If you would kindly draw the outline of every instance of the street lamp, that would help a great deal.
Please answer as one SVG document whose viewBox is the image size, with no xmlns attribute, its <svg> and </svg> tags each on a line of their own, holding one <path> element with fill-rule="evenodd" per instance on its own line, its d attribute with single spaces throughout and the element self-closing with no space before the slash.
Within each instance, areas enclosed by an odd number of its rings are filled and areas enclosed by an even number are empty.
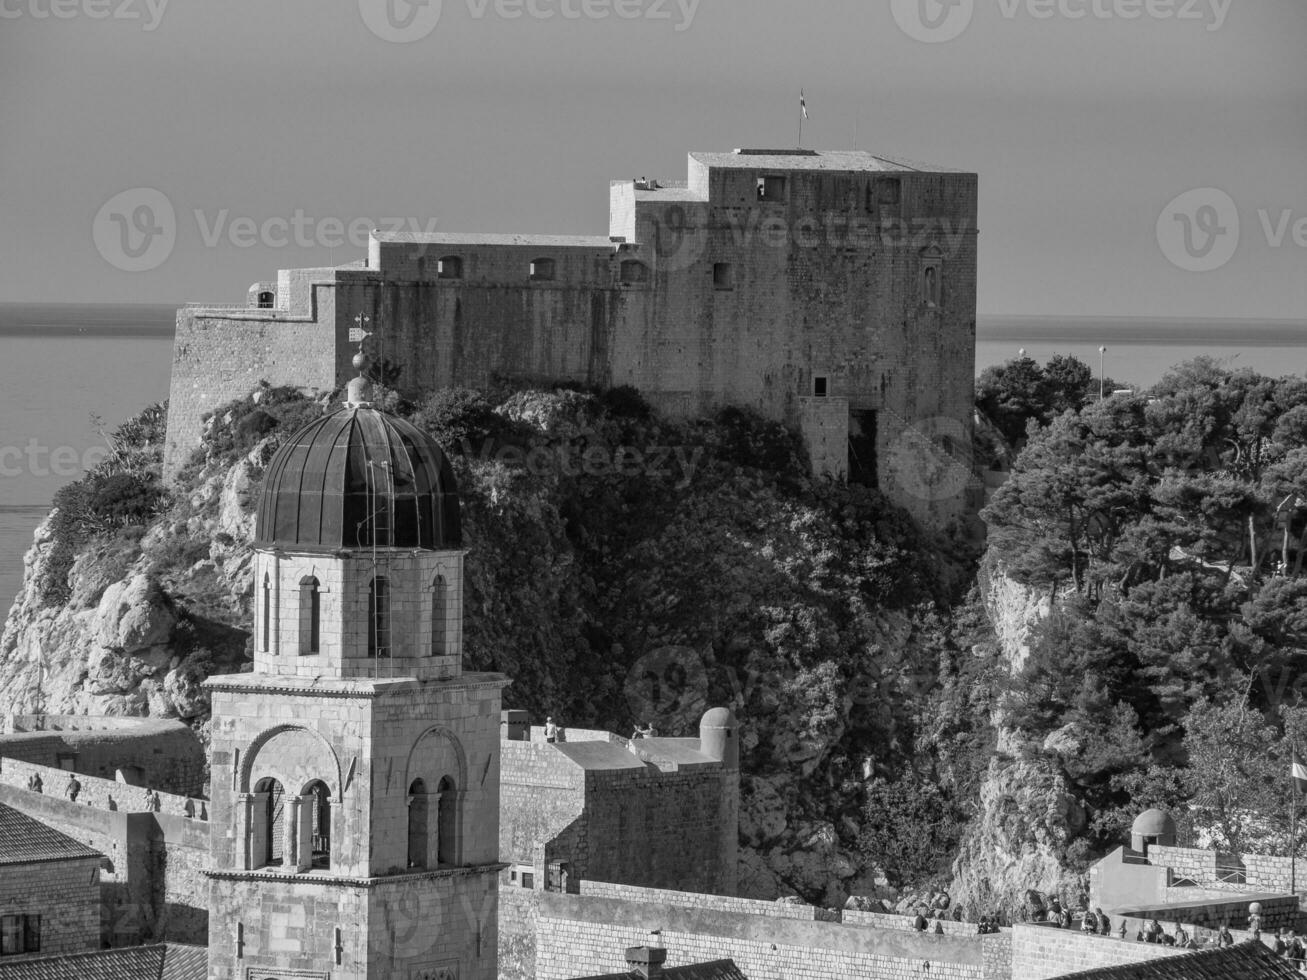
<svg viewBox="0 0 1307 980">
<path fill-rule="evenodd" d="M 1105 393 L 1105 375 L 1104 371 L 1105 353 L 1108 351 L 1106 346 L 1099 346 L 1100 360 L 1100 401 L 1103 400 Z"/>
</svg>

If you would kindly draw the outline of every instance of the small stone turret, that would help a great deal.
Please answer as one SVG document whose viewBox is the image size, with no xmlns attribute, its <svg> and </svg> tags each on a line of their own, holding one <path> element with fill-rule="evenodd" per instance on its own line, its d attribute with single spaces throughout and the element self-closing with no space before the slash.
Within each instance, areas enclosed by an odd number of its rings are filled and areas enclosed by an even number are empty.
<svg viewBox="0 0 1307 980">
<path fill-rule="evenodd" d="M 1141 814 L 1134 822 L 1132 829 L 1131 849 L 1138 852 L 1146 852 L 1150 845 L 1174 846 L 1176 842 L 1177 829 L 1174 819 L 1164 811 L 1157 809 L 1150 809 Z"/>
<path fill-rule="evenodd" d="M 721 707 L 711 709 L 702 716 L 700 727 L 700 750 L 702 754 L 722 762 L 727 769 L 739 769 L 739 744 L 738 723 L 730 709 Z"/>
</svg>

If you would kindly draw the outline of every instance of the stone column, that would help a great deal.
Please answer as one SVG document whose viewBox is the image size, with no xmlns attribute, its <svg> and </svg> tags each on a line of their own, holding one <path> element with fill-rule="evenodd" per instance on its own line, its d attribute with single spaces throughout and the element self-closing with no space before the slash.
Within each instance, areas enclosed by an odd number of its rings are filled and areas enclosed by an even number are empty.
<svg viewBox="0 0 1307 980">
<path fill-rule="evenodd" d="M 247 847 L 249 855 L 248 869 L 256 869 L 266 865 L 270 848 L 269 801 L 270 794 L 266 793 L 247 794 L 250 800 L 249 834 L 247 840 Z"/>
<path fill-rule="evenodd" d="M 241 793 L 237 795 L 234 813 L 236 825 L 235 829 L 237 849 L 233 859 L 238 870 L 253 870 L 253 843 L 252 839 L 254 826 L 253 813 L 255 794 Z"/>
</svg>

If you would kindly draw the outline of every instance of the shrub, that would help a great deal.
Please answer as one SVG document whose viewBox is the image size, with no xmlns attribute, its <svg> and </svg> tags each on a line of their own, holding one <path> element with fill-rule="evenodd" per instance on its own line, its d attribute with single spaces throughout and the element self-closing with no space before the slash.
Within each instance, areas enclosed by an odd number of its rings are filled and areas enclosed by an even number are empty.
<svg viewBox="0 0 1307 980">
<path fill-rule="evenodd" d="M 466 388 L 439 389 L 425 400 L 412 417 L 413 423 L 431 435 L 448 453 L 462 453 L 472 450 L 503 429 L 504 423 L 481 392 Z"/>
<path fill-rule="evenodd" d="M 732 406 L 721 409 L 714 418 L 718 431 L 713 436 L 719 440 L 718 455 L 725 461 L 737 465 L 793 476 L 806 477 L 809 471 L 808 456 L 801 437 L 780 423 L 765 418 L 751 410 Z"/>
</svg>

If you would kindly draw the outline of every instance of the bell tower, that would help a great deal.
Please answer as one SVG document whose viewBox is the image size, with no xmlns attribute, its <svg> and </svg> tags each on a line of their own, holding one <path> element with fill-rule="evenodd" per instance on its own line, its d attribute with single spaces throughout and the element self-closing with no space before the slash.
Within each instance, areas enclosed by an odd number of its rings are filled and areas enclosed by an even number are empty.
<svg viewBox="0 0 1307 980">
<path fill-rule="evenodd" d="M 209 969 L 212 980 L 404 978 L 408 980 L 496 980 L 498 854 L 499 718 L 504 675 L 466 673 L 462 668 L 463 557 L 457 489 L 449 462 L 434 441 L 419 429 L 370 406 L 361 353 L 344 408 L 310 423 L 288 439 L 269 464 L 257 517 L 254 567 L 254 672 L 209 679 L 213 714 Z"/>
</svg>

